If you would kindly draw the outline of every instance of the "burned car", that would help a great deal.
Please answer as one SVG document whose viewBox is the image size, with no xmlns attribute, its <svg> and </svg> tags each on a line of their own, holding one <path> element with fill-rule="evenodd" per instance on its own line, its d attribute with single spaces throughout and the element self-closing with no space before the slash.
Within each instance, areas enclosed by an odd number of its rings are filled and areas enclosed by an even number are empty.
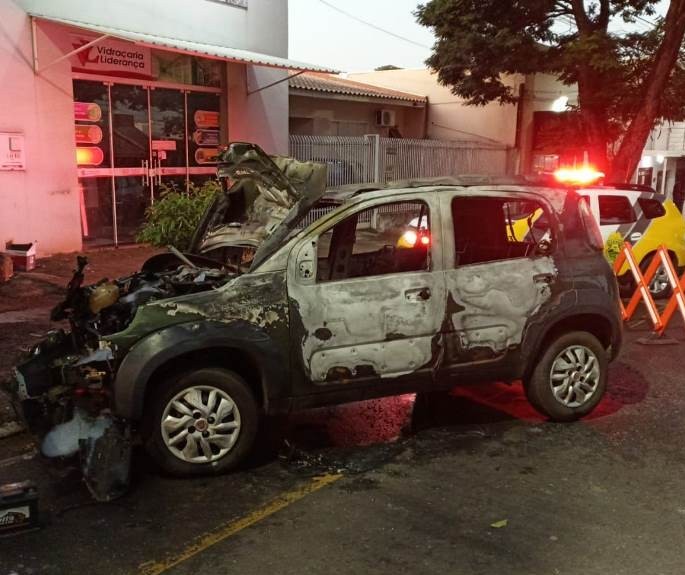
<svg viewBox="0 0 685 575">
<path fill-rule="evenodd" d="M 441 389 L 474 382 L 522 380 L 531 405 L 554 421 L 570 421 L 592 412 L 606 388 L 608 362 L 618 355 L 622 338 L 616 281 L 603 255 L 603 242 L 587 204 L 574 191 L 488 177 L 360 185 L 325 191 L 325 166 L 270 158 L 252 144 L 233 144 L 221 155 L 218 173 L 224 189 L 206 211 L 187 254 L 174 250 L 147 260 L 141 271 L 125 278 L 82 287 L 84 259 L 80 261 L 66 299 L 54 312 L 54 319 L 68 318 L 72 329 L 51 333 L 17 369 L 13 393 L 27 422 L 44 433 L 43 452 L 54 457 L 81 452 L 85 478 L 95 496 L 107 500 L 126 486 L 131 441 L 139 437 L 162 470 L 177 475 L 219 473 L 236 466 L 251 450 L 261 415 L 401 393 Z M 525 237 L 517 237 L 513 222 L 537 214 Z M 422 241 L 400 240 L 419 221 Z"/>
</svg>

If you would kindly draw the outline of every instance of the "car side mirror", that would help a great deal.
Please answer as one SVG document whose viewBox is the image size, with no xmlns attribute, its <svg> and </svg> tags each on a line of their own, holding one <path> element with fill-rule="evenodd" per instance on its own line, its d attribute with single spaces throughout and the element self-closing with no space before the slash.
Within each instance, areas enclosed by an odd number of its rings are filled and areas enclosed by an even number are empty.
<svg viewBox="0 0 685 575">
<path fill-rule="evenodd" d="M 548 239 L 541 239 L 537 244 L 535 251 L 536 255 L 544 256 L 548 255 L 551 251 L 552 247 L 552 242 Z"/>
<path fill-rule="evenodd" d="M 310 240 L 303 244 L 297 253 L 295 264 L 295 272 L 300 284 L 311 284 L 315 283 L 316 275 L 316 262 L 315 258 L 317 253 L 317 244 L 316 240 Z"/>
</svg>

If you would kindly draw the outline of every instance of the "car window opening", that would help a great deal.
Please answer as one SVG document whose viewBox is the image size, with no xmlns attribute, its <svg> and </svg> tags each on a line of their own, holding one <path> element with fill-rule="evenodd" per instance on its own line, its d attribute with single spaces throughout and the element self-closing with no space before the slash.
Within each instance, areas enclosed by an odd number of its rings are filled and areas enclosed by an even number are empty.
<svg viewBox="0 0 685 575">
<path fill-rule="evenodd" d="M 530 257 L 548 252 L 551 245 L 552 237 L 548 214 L 541 204 L 535 201 L 506 198 L 484 197 L 457 197 L 452 200 L 452 208 L 455 243 L 455 265 L 460 266 L 515 258 Z"/>
<path fill-rule="evenodd" d="M 430 252 L 431 240 L 428 207 L 423 201 L 409 202 L 396 202 L 373 207 L 353 214 L 323 233 L 318 240 L 317 281 L 322 282 L 388 274 L 430 270 Z"/>
</svg>

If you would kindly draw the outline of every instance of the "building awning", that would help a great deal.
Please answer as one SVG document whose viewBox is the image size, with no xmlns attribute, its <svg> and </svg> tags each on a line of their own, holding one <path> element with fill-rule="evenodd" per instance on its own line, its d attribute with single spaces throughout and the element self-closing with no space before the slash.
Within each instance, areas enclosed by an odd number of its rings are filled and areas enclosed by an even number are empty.
<svg viewBox="0 0 685 575">
<path fill-rule="evenodd" d="M 197 56 L 247 64 L 300 71 L 337 72 L 336 70 L 324 67 L 291 60 L 283 58 L 217 44 L 210 44 L 173 38 L 153 34 L 120 29 L 87 22 L 55 17 L 29 12 L 32 17 L 77 28 L 104 36 L 130 41 L 140 45 L 179 52 Z"/>
</svg>

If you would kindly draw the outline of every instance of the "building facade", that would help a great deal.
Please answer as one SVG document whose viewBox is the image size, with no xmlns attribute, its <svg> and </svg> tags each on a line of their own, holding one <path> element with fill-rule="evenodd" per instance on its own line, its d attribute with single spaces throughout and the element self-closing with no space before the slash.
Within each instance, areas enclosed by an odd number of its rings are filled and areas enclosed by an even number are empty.
<svg viewBox="0 0 685 575">
<path fill-rule="evenodd" d="M 424 138 L 426 130 L 426 96 L 379 87 L 330 74 L 306 72 L 292 74 L 289 81 L 290 91 L 289 111 L 290 135 L 325 136 L 360 136 L 374 134 L 384 137 Z"/>
<path fill-rule="evenodd" d="M 39 255 L 78 250 L 84 245 L 122 244 L 133 241 L 147 207 L 168 187 L 184 189 L 214 176 L 217 148 L 229 141 L 248 140 L 259 144 L 270 153 L 288 153 L 288 70 L 322 69 L 287 60 L 287 0 L 120 0 L 103 4 L 81 0 L 8 0 L 0 4 L 0 68 L 3 88 L 0 92 L 0 243 L 37 243 Z"/>
</svg>

